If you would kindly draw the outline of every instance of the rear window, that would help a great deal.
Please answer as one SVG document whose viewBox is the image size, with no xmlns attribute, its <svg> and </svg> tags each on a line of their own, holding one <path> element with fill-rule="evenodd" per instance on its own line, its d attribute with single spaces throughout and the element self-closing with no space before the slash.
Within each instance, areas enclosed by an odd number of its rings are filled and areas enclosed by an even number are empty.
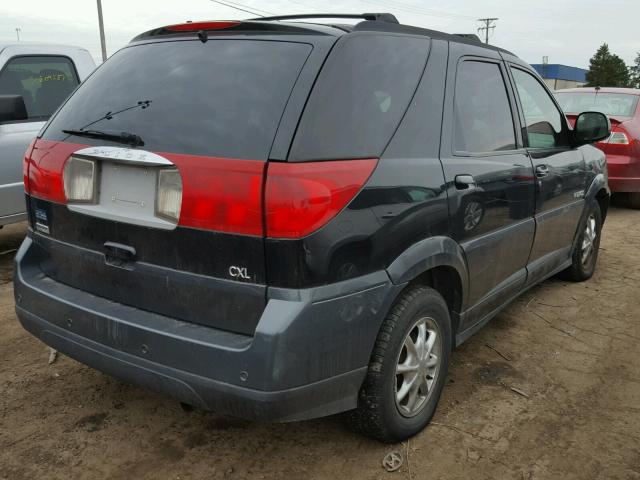
<svg viewBox="0 0 640 480">
<path fill-rule="evenodd" d="M 137 134 L 143 139 L 145 150 L 233 158 L 266 160 L 281 116 L 296 79 L 312 48 L 307 44 L 289 42 L 219 39 L 203 43 L 198 40 L 163 42 L 128 47 L 116 53 L 83 84 L 54 118 L 44 134 L 44 139 L 73 141 L 95 145 L 109 142 L 82 137 L 68 137 L 62 129 L 92 129 L 117 133 L 126 132 Z"/>
<path fill-rule="evenodd" d="M 10 59 L 0 73 L 0 95 L 21 95 L 24 101 L 29 120 L 47 120 L 76 87 L 79 82 L 73 63 L 69 58 L 60 56 L 18 56 Z"/>
<path fill-rule="evenodd" d="M 362 34 L 344 37 L 327 60 L 318 78 L 302 117 L 292 146 L 290 161 L 376 157 L 380 156 L 400 121 L 414 93 L 425 65 L 429 49 L 429 39 L 375 34 Z"/>
<path fill-rule="evenodd" d="M 597 111 L 607 115 L 620 116 L 633 116 L 635 112 L 638 100 L 638 96 L 634 95 L 614 93 L 576 92 L 558 92 L 555 95 L 560 105 L 564 112 L 573 113 L 581 113 L 585 111 Z"/>
</svg>

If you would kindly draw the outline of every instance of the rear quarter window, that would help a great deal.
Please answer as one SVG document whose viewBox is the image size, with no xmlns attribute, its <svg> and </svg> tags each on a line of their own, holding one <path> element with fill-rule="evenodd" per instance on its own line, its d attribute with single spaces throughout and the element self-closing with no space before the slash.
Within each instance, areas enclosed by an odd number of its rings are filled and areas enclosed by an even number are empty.
<svg viewBox="0 0 640 480">
<path fill-rule="evenodd" d="M 396 129 L 416 89 L 425 66 L 430 44 L 430 39 L 401 36 L 362 33 L 343 37 L 328 58 L 312 91 L 293 142 L 289 159 L 295 161 L 375 157 L 379 157 Z"/>
<path fill-rule="evenodd" d="M 139 135 L 144 142 L 144 150 L 243 159 L 266 160 L 281 116 L 299 73 L 312 49 L 311 45 L 304 43 L 235 39 L 211 39 L 205 44 L 196 39 L 132 45 L 117 52 L 88 78 L 53 119 L 44 134 L 44 139 L 76 141 L 94 145 L 109 143 L 103 140 L 67 136 L 62 130 L 89 129 L 118 133 L 127 132 Z"/>
</svg>

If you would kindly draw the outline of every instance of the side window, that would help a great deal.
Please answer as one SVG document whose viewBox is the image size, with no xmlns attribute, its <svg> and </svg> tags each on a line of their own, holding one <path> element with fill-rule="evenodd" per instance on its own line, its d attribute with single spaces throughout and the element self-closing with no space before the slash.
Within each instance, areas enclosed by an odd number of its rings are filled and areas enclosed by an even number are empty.
<svg viewBox="0 0 640 480">
<path fill-rule="evenodd" d="M 53 113 L 75 88 L 78 84 L 78 78 L 71 60 L 65 57 L 57 56 L 23 56 L 10 59 L 0 73 L 0 95 L 21 95 L 24 100 L 29 119 L 40 120 L 48 119 Z"/>
<path fill-rule="evenodd" d="M 371 35 L 347 36 L 341 39 L 327 59 L 311 93 L 291 148 L 290 160 L 298 161 L 332 159 L 378 157 L 389 141 L 406 110 L 420 80 L 429 51 L 429 39 L 372 34 Z"/>
<path fill-rule="evenodd" d="M 526 130 L 529 147 L 536 148 L 548 148 L 561 147 L 569 145 L 567 132 L 563 129 L 562 115 L 547 92 L 533 75 L 519 69 L 512 68 L 512 71 L 526 123 Z"/>
<path fill-rule="evenodd" d="M 464 61 L 458 66 L 454 98 L 454 147 L 455 151 L 477 153 L 511 150 L 516 149 L 516 144 L 513 118 L 508 99 L 505 83 L 498 64 L 478 61 Z"/>
</svg>

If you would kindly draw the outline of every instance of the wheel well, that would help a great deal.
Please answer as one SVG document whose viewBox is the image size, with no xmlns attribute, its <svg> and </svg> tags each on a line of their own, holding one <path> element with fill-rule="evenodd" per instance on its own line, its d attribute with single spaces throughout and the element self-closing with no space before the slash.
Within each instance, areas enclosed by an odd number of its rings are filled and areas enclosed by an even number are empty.
<svg viewBox="0 0 640 480">
<path fill-rule="evenodd" d="M 610 201 L 610 196 L 604 188 L 599 190 L 595 197 L 599 205 L 601 211 L 603 223 L 605 219 L 607 214 Z"/>
<path fill-rule="evenodd" d="M 452 322 L 452 329 L 454 336 L 458 329 L 459 315 L 462 304 L 462 282 L 460 276 L 455 268 L 448 266 L 438 266 L 424 272 L 410 282 L 408 287 L 415 285 L 422 285 L 431 287 L 440 293 L 443 297 L 448 306 Z"/>
</svg>

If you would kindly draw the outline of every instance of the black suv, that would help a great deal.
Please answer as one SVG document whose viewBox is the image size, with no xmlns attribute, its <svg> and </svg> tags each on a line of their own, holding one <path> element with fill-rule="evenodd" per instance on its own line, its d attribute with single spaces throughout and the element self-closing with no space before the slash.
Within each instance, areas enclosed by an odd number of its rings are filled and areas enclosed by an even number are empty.
<svg viewBox="0 0 640 480">
<path fill-rule="evenodd" d="M 52 347 L 84 363 L 125 380 L 173 395 L 188 404 L 250 419 L 293 421 L 344 412 L 357 429 L 383 441 L 395 442 L 421 431 L 433 415 L 444 384 L 452 350 L 526 289 L 560 271 L 573 280 L 587 280 L 594 271 L 609 195 L 604 154 L 588 145 L 609 135 L 608 119 L 597 112 L 581 114 L 573 131 L 547 88 L 530 67 L 509 52 L 480 43 L 476 38 L 401 25 L 390 14 L 364 14 L 356 25 L 304 23 L 293 17 L 171 25 L 141 34 L 94 72 L 56 113 L 26 153 L 25 174 L 30 230 L 16 258 L 15 293 L 17 314 L 24 327 Z"/>
</svg>

